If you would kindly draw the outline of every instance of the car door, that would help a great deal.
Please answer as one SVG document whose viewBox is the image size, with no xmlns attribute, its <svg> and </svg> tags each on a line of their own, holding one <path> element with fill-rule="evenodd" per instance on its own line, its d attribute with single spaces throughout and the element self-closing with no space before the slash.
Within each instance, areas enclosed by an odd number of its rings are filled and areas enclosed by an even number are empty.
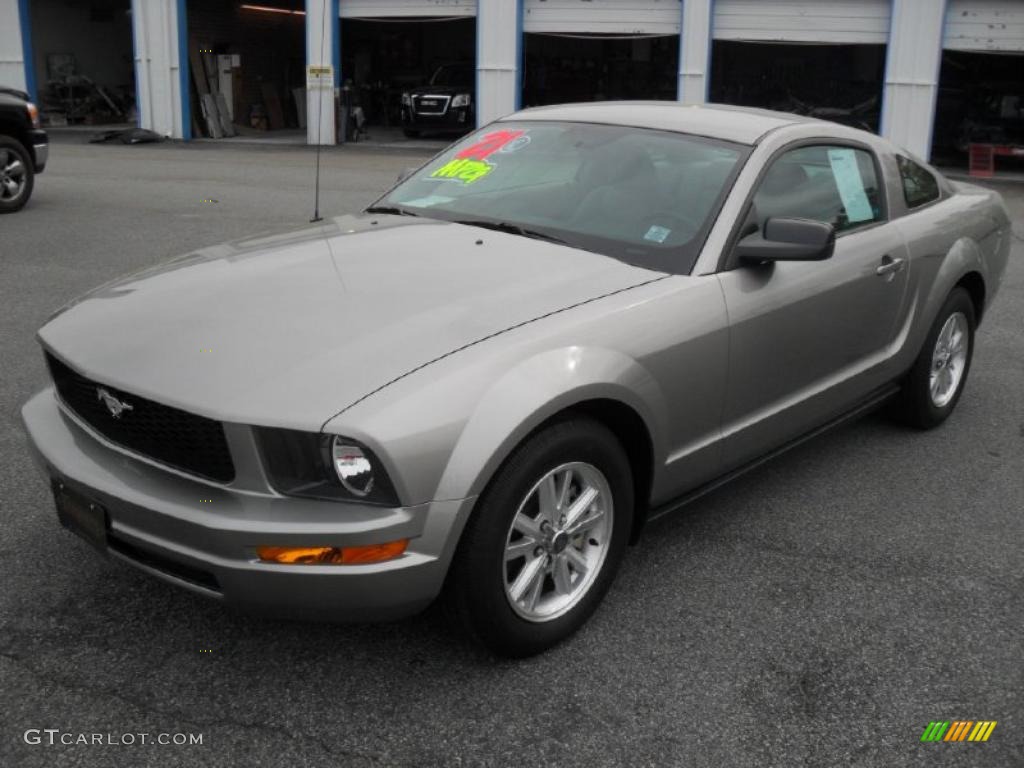
<svg viewBox="0 0 1024 768">
<path fill-rule="evenodd" d="M 873 151 L 863 144 L 806 141 L 786 147 L 770 161 L 751 195 L 740 236 L 762 226 L 769 217 L 814 219 L 832 224 L 836 231 L 835 252 L 829 260 L 756 264 L 726 263 L 718 275 L 730 319 L 729 371 L 723 416 L 723 460 L 727 469 L 736 467 L 802 434 L 837 415 L 892 376 L 886 366 L 907 284 L 907 248 L 897 225 L 889 220 L 882 170 Z"/>
</svg>

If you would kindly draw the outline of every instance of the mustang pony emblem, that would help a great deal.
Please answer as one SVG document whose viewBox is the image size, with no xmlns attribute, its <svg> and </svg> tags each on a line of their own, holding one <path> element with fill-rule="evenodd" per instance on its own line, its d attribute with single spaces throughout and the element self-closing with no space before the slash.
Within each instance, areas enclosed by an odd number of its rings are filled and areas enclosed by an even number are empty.
<svg viewBox="0 0 1024 768">
<path fill-rule="evenodd" d="M 123 412 L 133 410 L 133 406 L 113 396 L 104 387 L 97 387 L 97 396 L 106 406 L 113 418 L 119 418 Z"/>
</svg>

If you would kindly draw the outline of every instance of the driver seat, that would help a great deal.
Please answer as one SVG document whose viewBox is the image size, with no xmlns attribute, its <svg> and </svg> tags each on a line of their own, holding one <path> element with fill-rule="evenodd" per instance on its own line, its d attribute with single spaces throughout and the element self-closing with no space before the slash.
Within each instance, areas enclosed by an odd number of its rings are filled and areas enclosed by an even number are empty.
<svg viewBox="0 0 1024 768">
<path fill-rule="evenodd" d="M 577 177 L 577 184 L 584 189 L 590 189 L 582 199 L 571 219 L 574 228 L 587 233 L 630 239 L 642 237 L 641 225 L 661 204 L 655 167 L 646 151 L 637 147 L 622 148 L 612 146 L 582 166 Z"/>
</svg>

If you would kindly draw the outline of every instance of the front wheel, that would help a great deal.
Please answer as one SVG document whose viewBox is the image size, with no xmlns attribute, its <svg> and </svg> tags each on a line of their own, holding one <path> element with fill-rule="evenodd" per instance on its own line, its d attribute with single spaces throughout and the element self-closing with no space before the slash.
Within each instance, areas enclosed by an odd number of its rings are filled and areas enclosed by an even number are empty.
<svg viewBox="0 0 1024 768">
<path fill-rule="evenodd" d="M 904 382 L 900 398 L 896 404 L 895 415 L 904 422 L 923 429 L 938 426 L 952 413 L 963 391 L 972 360 L 976 322 L 973 303 L 966 290 L 958 287 L 951 292 L 939 311 L 916 361 Z"/>
<path fill-rule="evenodd" d="M 486 489 L 458 547 L 446 589 L 446 603 L 465 629 L 498 655 L 520 657 L 539 653 L 574 633 L 594 611 L 611 584 L 629 538 L 634 506 L 631 467 L 620 442 L 606 427 L 590 419 L 579 418 L 562 421 L 532 436 L 515 451 Z"/>
<path fill-rule="evenodd" d="M 0 213 L 10 213 L 21 209 L 31 196 L 34 183 L 34 172 L 32 163 L 25 148 L 17 141 L 0 135 Z"/>
</svg>

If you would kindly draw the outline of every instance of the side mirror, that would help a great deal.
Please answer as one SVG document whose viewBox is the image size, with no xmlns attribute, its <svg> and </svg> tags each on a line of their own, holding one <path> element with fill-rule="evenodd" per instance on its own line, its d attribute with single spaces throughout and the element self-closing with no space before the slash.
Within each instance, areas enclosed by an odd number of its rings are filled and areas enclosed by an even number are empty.
<svg viewBox="0 0 1024 768">
<path fill-rule="evenodd" d="M 835 230 L 831 224 L 812 220 L 791 218 L 769 218 L 765 223 L 763 233 L 753 233 L 740 240 L 736 246 L 736 256 L 740 261 L 757 263 L 779 261 L 817 261 L 827 259 L 834 253 Z"/>
<path fill-rule="evenodd" d="M 400 183 L 407 179 L 414 173 L 419 169 L 415 166 L 410 166 L 401 170 L 397 176 L 396 183 Z"/>
</svg>

